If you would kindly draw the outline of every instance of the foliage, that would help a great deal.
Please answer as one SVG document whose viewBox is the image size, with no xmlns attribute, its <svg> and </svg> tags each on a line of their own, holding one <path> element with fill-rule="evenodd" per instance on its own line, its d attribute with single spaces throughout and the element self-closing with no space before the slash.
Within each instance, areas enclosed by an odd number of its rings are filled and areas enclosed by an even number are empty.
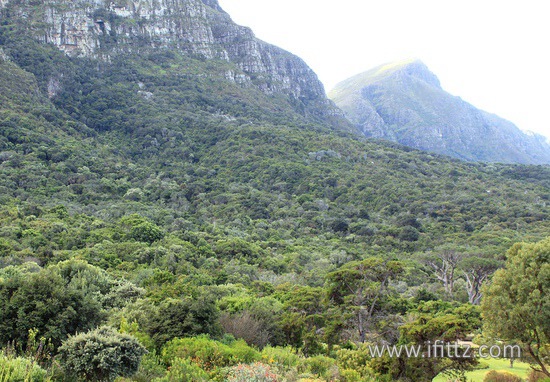
<svg viewBox="0 0 550 382">
<path fill-rule="evenodd" d="M 336 355 L 337 364 L 340 370 L 353 370 L 362 377 L 371 376 L 373 373 L 372 369 L 369 366 L 369 362 L 372 357 L 367 344 L 363 344 L 356 349 L 348 349 L 344 348 L 337 350 Z"/>
<path fill-rule="evenodd" d="M 270 366 L 259 362 L 257 362 L 249 365 L 245 364 L 240 364 L 232 367 L 229 371 L 227 378 L 227 382 L 275 382 L 280 380 L 280 377 L 274 372 L 272 370 Z"/>
<path fill-rule="evenodd" d="M 306 366 L 311 373 L 319 377 L 327 377 L 330 370 L 337 362 L 332 358 L 320 355 L 315 355 L 317 356 L 309 357 L 305 362 Z"/>
<path fill-rule="evenodd" d="M 77 283 L 67 282 L 55 267 L 28 274 L 23 273 L 0 280 L 0 300 L 3 308 L 0 312 L 0 343 L 5 344 L 14 340 L 21 344 L 27 344 L 29 330 L 37 329 L 40 336 L 50 339 L 56 347 L 69 335 L 77 331 L 90 329 L 102 322 L 104 315 L 101 305 L 87 286 Z"/>
<path fill-rule="evenodd" d="M 550 378 L 545 375 L 544 373 L 533 370 L 531 370 L 528 375 L 527 382 L 540 382 L 538 381 L 546 382 L 550 381 Z"/>
<path fill-rule="evenodd" d="M 175 358 L 168 372 L 165 377 L 154 379 L 154 382 L 205 382 L 209 380 L 208 374 L 194 363 L 187 359 Z"/>
<path fill-rule="evenodd" d="M 51 380 L 51 376 L 48 376 L 48 372 L 35 363 L 35 360 L 27 358 L 9 356 L 0 351 L 0 381 L 13 382 L 46 382 Z"/>
<path fill-rule="evenodd" d="M 390 292 L 388 286 L 390 282 L 398 277 L 403 271 L 403 264 L 397 261 L 386 261 L 381 258 L 369 258 L 360 262 L 352 262 L 348 263 L 340 269 L 328 275 L 329 287 L 328 296 L 334 304 L 341 307 L 343 315 L 348 317 L 353 322 L 353 326 L 358 329 L 358 338 L 359 342 L 365 342 L 368 334 L 374 330 L 376 326 L 375 317 L 383 317 L 383 307 Z"/>
<path fill-rule="evenodd" d="M 509 343 L 518 343 L 522 345 L 523 355 L 531 360 L 535 368 L 550 376 L 550 372 L 547 367 L 549 358 L 548 350 L 550 342 L 550 238 L 537 243 L 517 243 L 508 251 L 506 264 L 505 268 L 497 271 L 493 278 L 493 282 L 485 289 L 486 295 L 482 302 L 484 325 L 484 331 L 489 335 Z"/>
<path fill-rule="evenodd" d="M 145 348 L 139 344 L 135 338 L 125 334 L 121 334 L 109 327 L 102 327 L 91 331 L 69 337 L 59 349 L 63 367 L 68 375 L 73 375 L 88 381 L 114 381 L 117 376 L 128 376 L 137 373 L 142 356 L 146 353 Z"/>
<path fill-rule="evenodd" d="M 280 366 L 287 369 L 302 369 L 304 362 L 304 357 L 296 353 L 292 348 L 288 347 L 283 348 L 281 347 L 273 347 L 269 346 L 262 349 L 261 356 L 262 362 L 267 363 L 272 363 Z"/>
<path fill-rule="evenodd" d="M 476 333 L 481 323 L 477 308 L 460 305 L 479 298 L 479 286 L 490 281 L 493 268 L 513 242 L 541 240 L 550 231 L 549 167 L 466 163 L 381 142 L 364 140 L 332 128 L 329 120 L 319 121 L 305 100 L 290 104 L 288 99 L 228 80 L 227 73 L 241 70 L 229 62 L 193 57 L 178 49 L 145 49 L 101 59 L 89 57 L 70 57 L 28 35 L 3 9 L 0 42 L 8 60 L 0 59 L 0 333 L 0 345 L 10 344 L 18 355 L 27 356 L 29 332 L 52 342 L 51 355 L 55 358 L 59 344 L 107 323 L 136 338 L 148 351 L 133 379 L 142 382 L 157 378 L 180 379 L 185 375 L 221 380 L 225 368 L 262 362 L 290 381 L 325 373 L 325 378 L 337 378 L 336 366 L 344 380 L 371 380 L 375 368 L 381 380 L 393 377 L 390 362 L 372 360 L 357 342 L 375 339 L 397 344 Z M 439 277 L 443 274 L 424 259 L 447 253 L 464 255 L 453 270 L 451 294 Z M 403 360 L 400 370 L 415 378 L 415 366 L 427 377 L 426 364 Z M 438 364 L 439 370 L 454 364 Z"/>
<path fill-rule="evenodd" d="M 241 363 L 250 363 L 260 360 L 260 353 L 254 349 L 246 345 L 245 341 L 236 341 L 230 344 L 225 344 L 219 341 L 210 339 L 206 336 L 200 336 L 192 338 L 178 338 L 174 339 L 165 345 L 162 352 L 164 361 L 168 364 L 172 363 L 174 359 L 179 358 L 192 360 L 202 368 L 209 371 L 218 368 L 232 366 Z"/>
<path fill-rule="evenodd" d="M 219 313 L 213 300 L 203 296 L 196 299 L 185 298 L 181 299 L 168 299 L 162 302 L 159 306 L 155 317 L 149 322 L 149 326 L 146 329 L 157 345 L 162 345 L 173 338 L 201 334 L 207 334 L 216 335 L 220 334 L 220 327 L 218 323 L 218 319 Z"/>
<path fill-rule="evenodd" d="M 522 380 L 521 378 L 513 374 L 506 372 L 499 372 L 492 370 L 487 373 L 487 374 L 484 379 L 483 382 L 521 382 Z"/>
</svg>

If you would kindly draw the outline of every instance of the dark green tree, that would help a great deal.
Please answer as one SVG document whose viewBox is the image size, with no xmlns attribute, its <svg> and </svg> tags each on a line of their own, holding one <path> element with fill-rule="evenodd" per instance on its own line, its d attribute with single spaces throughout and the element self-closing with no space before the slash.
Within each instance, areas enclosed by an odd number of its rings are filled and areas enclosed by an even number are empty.
<svg viewBox="0 0 550 382">
<path fill-rule="evenodd" d="M 328 296 L 331 303 L 339 307 L 351 326 L 357 331 L 359 342 L 365 342 L 368 333 L 376 331 L 376 317 L 382 317 L 383 308 L 389 293 L 388 287 L 390 280 L 395 279 L 403 273 L 403 264 L 398 261 L 387 261 L 378 257 L 373 257 L 362 261 L 351 262 L 345 265 L 338 270 L 328 275 Z"/>
<path fill-rule="evenodd" d="M 494 338 L 512 344 L 520 344 L 523 350 L 523 355 L 532 363 L 532 367 L 550 377 L 550 317 L 550 237 L 538 243 L 517 243 L 508 251 L 505 268 L 497 271 L 493 277 L 491 284 L 484 288 L 484 296 L 482 300 L 482 312 L 484 320 L 484 331 L 489 338 Z"/>
</svg>

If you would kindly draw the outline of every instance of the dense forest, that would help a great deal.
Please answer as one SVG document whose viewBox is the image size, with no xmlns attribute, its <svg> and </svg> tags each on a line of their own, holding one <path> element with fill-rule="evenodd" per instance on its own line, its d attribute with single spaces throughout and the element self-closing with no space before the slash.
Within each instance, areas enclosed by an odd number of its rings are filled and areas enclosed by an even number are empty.
<svg viewBox="0 0 550 382">
<path fill-rule="evenodd" d="M 479 344 L 518 343 L 525 349 L 522 360 L 533 364 L 530 382 L 549 376 L 550 284 L 550 166 L 469 163 L 384 142 L 360 138 L 344 120 L 322 120 L 307 108 L 307 100 L 294 100 L 225 80 L 224 72 L 237 69 L 228 62 L 194 57 L 171 50 L 116 55 L 110 60 L 68 57 L 54 47 L 32 40 L 6 19 L 0 29 L 0 345 L 0 381 L 303 381 L 431 381 L 440 374 L 447 380 L 465 380 L 466 371 L 487 368 L 483 361 L 471 358 L 373 357 L 369 345 L 413 345 L 470 339 Z"/>
</svg>

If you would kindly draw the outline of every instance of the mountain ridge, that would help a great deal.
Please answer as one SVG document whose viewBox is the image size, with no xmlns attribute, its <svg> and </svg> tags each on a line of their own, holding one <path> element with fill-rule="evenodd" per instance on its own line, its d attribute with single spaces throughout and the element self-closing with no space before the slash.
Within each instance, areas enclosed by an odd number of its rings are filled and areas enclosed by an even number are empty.
<svg viewBox="0 0 550 382">
<path fill-rule="evenodd" d="M 525 133 L 512 123 L 495 115 L 478 109 L 459 97 L 449 94 L 442 88 L 438 78 L 419 59 L 382 65 L 342 81 L 328 94 L 344 112 L 350 121 L 367 136 L 389 140 L 419 149 L 452 156 L 463 160 L 531 164 L 550 164 L 550 146 L 541 135 Z"/>
<path fill-rule="evenodd" d="M 300 58 L 280 48 L 257 39 L 250 28 L 236 25 L 215 0 L 138 0 L 132 1 L 80 0 L 76 1 L 52 0 L 39 7 L 28 1 L 5 0 L 0 4 L 1 18 L 10 21 L 20 30 L 31 35 L 39 42 L 54 45 L 69 57 L 98 59 L 108 62 L 122 54 L 145 55 L 157 49 L 176 51 L 186 56 L 208 61 L 217 60 L 233 64 L 235 68 L 227 68 L 224 74 L 226 80 L 243 87 L 255 87 L 267 95 L 285 95 L 300 113 L 306 110 L 320 120 L 335 119 L 333 124 L 351 130 L 340 111 L 326 96 L 324 87 L 312 69 Z"/>
</svg>

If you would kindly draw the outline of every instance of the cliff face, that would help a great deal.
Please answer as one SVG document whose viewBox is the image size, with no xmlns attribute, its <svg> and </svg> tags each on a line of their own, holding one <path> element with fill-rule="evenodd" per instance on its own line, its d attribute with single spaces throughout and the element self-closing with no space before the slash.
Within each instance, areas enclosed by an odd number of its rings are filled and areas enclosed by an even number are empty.
<svg viewBox="0 0 550 382">
<path fill-rule="evenodd" d="M 396 64 L 388 64 L 358 75 L 340 83 L 329 95 L 346 115 L 366 136 L 389 140 L 408 146 L 451 156 L 464 160 L 515 163 L 538 164 L 550 163 L 550 146 L 541 136 L 526 134 L 510 122 L 476 108 L 458 97 L 453 96 L 443 90 L 438 79 L 422 62 L 415 61 Z"/>
<path fill-rule="evenodd" d="M 3 17 L 9 17 L 19 22 L 39 40 L 45 43 L 51 43 L 70 56 L 100 58 L 109 60 L 111 56 L 120 53 L 139 53 L 154 48 L 167 48 L 176 49 L 186 54 L 211 60 L 216 59 L 234 63 L 239 70 L 226 72 L 226 79 L 245 85 L 255 85 L 268 94 L 284 94 L 296 99 L 316 102 L 319 113 L 327 115 L 341 115 L 340 111 L 327 100 L 323 86 L 313 71 L 299 58 L 279 48 L 258 40 L 249 28 L 236 25 L 215 0 L 120 0 L 116 1 L 100 0 L 43 0 L 39 2 L 28 0 L 0 0 L 0 5 L 3 9 Z"/>
</svg>

